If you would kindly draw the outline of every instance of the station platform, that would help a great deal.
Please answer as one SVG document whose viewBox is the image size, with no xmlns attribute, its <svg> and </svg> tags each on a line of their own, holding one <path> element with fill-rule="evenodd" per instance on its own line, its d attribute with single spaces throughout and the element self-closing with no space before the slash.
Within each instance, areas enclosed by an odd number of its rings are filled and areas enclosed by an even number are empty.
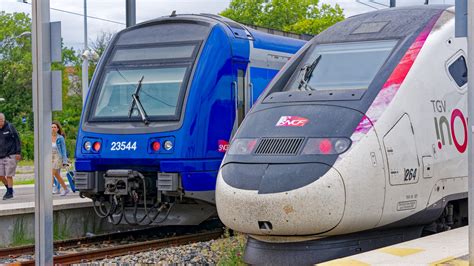
<svg viewBox="0 0 474 266">
<path fill-rule="evenodd" d="M 322 263 L 317 265 L 326 266 L 333 266 L 337 265 L 341 266 L 350 265 L 358 266 L 373 265 L 440 265 L 466 266 L 469 265 L 468 230 L 468 225 L 460 228 L 413 240 L 359 254 Z"/>
<path fill-rule="evenodd" d="M 14 185 L 14 196 L 12 199 L 2 200 L 3 195 L 6 193 L 6 188 L 0 181 L 0 217 L 16 215 L 29 214 L 34 213 L 35 189 L 34 185 Z M 65 196 L 61 196 L 58 194 L 53 195 L 53 210 L 57 211 L 61 210 L 83 208 L 92 207 L 92 201 L 89 199 L 83 199 L 79 197 L 79 192 L 74 193 L 71 191 Z M 34 179 L 34 166 L 30 165 L 19 165 L 17 168 L 16 174 L 14 178 L 14 182 L 32 182 Z M 65 171 L 61 171 L 61 175 L 68 185 Z"/>
<path fill-rule="evenodd" d="M 102 234 L 127 229 L 128 227 L 124 225 L 116 226 L 97 216 L 93 208 L 92 200 L 85 198 L 80 198 L 79 192 L 73 193 L 72 191 L 65 196 L 61 196 L 58 194 L 53 195 L 53 224 L 55 239 L 64 239 L 82 237 L 88 235 Z M 6 189 L 2 184 L 0 187 L 0 228 L 5 229 L 0 231 L 0 248 L 34 243 L 35 207 L 35 189 L 34 185 L 14 185 L 14 198 L 2 201 L 1 197 L 6 193 Z"/>
<path fill-rule="evenodd" d="M 0 248 L 30 244 L 34 243 L 35 229 L 35 186 L 31 184 L 27 185 L 20 185 L 22 183 L 31 183 L 34 179 L 34 170 L 33 166 L 18 166 L 14 181 L 20 184 L 14 184 L 14 196 L 12 199 L 2 200 L 3 195 L 7 192 L 5 187 L 0 181 L 0 229 Z M 52 219 L 54 235 L 55 240 L 67 239 L 128 230 L 133 228 L 126 224 L 114 225 L 103 218 L 100 218 L 94 211 L 92 200 L 87 198 L 81 198 L 78 192 L 74 193 L 71 191 L 65 197 L 58 194 L 53 194 L 53 215 Z M 62 171 L 62 175 L 67 184 L 66 172 Z"/>
<path fill-rule="evenodd" d="M 3 216 L 17 215 L 21 214 L 34 213 L 34 203 L 35 199 L 34 197 L 35 189 L 34 185 L 18 185 L 14 187 L 14 198 L 7 200 L 3 200 L 0 198 L 0 217 Z M 79 192 L 74 193 L 71 191 L 65 196 L 61 196 L 58 194 L 53 195 L 53 210 L 59 210 L 77 208 L 83 208 L 92 206 L 92 201 L 89 199 L 84 199 L 79 197 Z M 1 197 L 5 194 L 6 190 L 5 186 L 0 186 L 0 197 Z"/>
</svg>

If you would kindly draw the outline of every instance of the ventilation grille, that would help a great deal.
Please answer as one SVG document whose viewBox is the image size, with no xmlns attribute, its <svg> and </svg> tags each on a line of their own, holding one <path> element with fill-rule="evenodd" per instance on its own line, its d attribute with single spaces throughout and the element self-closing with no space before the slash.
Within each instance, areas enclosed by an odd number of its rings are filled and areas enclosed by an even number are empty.
<svg viewBox="0 0 474 266">
<path fill-rule="evenodd" d="M 263 155 L 296 155 L 298 151 L 304 140 L 304 138 L 263 138 L 260 142 L 254 154 Z"/>
</svg>

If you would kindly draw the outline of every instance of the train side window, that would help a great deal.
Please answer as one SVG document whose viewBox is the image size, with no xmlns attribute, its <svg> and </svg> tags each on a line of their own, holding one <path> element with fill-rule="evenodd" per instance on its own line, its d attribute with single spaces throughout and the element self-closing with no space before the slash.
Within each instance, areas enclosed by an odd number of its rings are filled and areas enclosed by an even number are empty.
<svg viewBox="0 0 474 266">
<path fill-rule="evenodd" d="M 448 70 L 451 76 L 456 83 L 459 87 L 463 87 L 467 82 L 467 67 L 465 57 L 462 55 L 449 65 Z"/>
<path fill-rule="evenodd" d="M 237 92 L 237 116 L 238 126 L 242 122 L 245 115 L 245 105 L 244 107 L 245 101 L 245 74 L 244 70 L 238 69 Z"/>
</svg>

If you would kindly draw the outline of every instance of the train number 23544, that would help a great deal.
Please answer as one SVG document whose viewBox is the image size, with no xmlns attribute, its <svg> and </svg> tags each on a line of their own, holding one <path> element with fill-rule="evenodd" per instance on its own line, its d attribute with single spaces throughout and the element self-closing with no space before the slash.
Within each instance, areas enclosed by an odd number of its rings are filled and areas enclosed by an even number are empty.
<svg viewBox="0 0 474 266">
<path fill-rule="evenodd" d="M 129 142 L 124 141 L 120 142 L 112 142 L 111 145 L 111 151 L 120 151 L 129 150 L 127 151 L 134 150 L 134 152 L 137 148 L 136 142 Z"/>
</svg>

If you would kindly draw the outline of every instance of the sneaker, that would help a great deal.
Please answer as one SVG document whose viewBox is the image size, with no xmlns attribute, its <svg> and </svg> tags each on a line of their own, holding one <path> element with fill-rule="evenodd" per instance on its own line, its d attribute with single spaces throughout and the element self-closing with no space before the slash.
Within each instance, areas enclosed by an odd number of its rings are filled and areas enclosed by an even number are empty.
<svg viewBox="0 0 474 266">
<path fill-rule="evenodd" d="M 60 194 L 60 196 L 65 196 L 71 191 L 68 189 L 63 190 Z"/>
<path fill-rule="evenodd" d="M 52 194 L 59 194 L 60 191 L 59 190 L 57 187 L 53 187 Z"/>
<path fill-rule="evenodd" d="M 3 196 L 3 200 L 5 200 L 13 198 L 13 193 L 9 192 L 5 192 L 7 193 Z"/>
</svg>

